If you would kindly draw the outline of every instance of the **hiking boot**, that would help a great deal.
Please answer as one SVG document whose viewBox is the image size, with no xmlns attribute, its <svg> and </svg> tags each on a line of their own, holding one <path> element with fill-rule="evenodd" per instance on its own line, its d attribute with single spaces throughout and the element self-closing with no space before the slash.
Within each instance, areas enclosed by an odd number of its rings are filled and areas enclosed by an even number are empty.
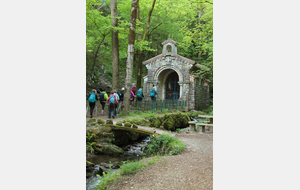
<svg viewBox="0 0 300 190">
<path fill-rule="evenodd" d="M 111 117 L 114 119 L 114 116 Z"/>
<path fill-rule="evenodd" d="M 94 116 L 90 115 L 90 119 L 91 118 Z"/>
</svg>

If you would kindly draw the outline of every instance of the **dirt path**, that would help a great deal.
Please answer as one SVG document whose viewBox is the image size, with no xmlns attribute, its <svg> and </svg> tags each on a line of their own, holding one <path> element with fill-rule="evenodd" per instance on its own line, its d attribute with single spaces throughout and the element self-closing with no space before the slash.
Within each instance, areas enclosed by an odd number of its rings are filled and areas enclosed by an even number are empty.
<svg viewBox="0 0 300 190">
<path fill-rule="evenodd" d="M 161 161 L 157 161 L 154 165 L 150 165 L 137 173 L 132 175 L 123 177 L 117 183 L 110 186 L 109 189 L 120 190 L 134 189 L 136 190 L 176 189 L 193 189 L 198 190 L 202 189 L 204 190 L 213 189 L 213 134 L 186 134 L 185 132 L 175 136 L 187 146 L 187 150 L 181 154 L 162 158 Z"/>
<path fill-rule="evenodd" d="M 213 189 L 213 134 L 200 134 L 198 133 L 188 134 L 184 132 L 179 134 L 173 133 L 171 134 L 175 136 L 186 145 L 187 149 L 181 154 L 167 157 L 163 157 L 153 165 L 151 165 L 132 175 L 122 177 L 117 183 L 110 186 L 109 189 L 118 190 L 124 190 L 131 189 L 138 190 L 179 189 L 185 189 L 206 190 Z M 155 129 L 157 133 L 161 134 L 161 133 L 166 131 L 155 128 L 144 126 L 138 126 L 139 128 L 149 130 Z M 119 121 L 125 119 L 124 117 L 112 119 L 114 124 Z M 107 116 L 99 116 L 95 119 L 101 118 L 107 120 Z"/>
</svg>

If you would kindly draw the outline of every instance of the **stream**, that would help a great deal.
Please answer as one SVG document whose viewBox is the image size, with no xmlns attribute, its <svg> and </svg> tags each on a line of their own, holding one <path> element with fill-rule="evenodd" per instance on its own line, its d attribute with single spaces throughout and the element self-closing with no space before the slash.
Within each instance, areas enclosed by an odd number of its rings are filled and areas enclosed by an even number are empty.
<svg viewBox="0 0 300 190">
<path fill-rule="evenodd" d="M 87 161 L 91 162 L 95 164 L 95 166 L 92 171 L 87 171 L 86 174 L 88 175 L 92 175 L 92 176 L 86 179 L 86 190 L 92 190 L 102 181 L 96 175 L 97 173 L 100 174 L 103 168 L 104 169 L 109 172 L 109 164 L 112 164 L 112 172 L 116 172 L 123 161 L 127 161 L 136 160 L 140 157 L 145 156 L 147 154 L 143 153 L 142 148 L 145 147 L 150 140 L 149 135 L 148 137 L 142 140 L 136 141 L 131 143 L 131 144 L 121 147 L 124 151 L 124 155 L 119 156 L 107 155 L 96 155 L 87 159 Z M 103 177 L 102 174 L 101 174 L 101 178 Z"/>
</svg>

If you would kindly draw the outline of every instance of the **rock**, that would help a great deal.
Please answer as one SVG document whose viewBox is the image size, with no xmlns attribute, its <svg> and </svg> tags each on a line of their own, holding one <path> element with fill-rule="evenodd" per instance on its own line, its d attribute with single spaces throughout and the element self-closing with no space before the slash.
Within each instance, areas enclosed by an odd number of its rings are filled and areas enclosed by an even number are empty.
<svg viewBox="0 0 300 190">
<path fill-rule="evenodd" d="M 101 143 L 96 143 L 95 146 L 96 146 L 95 151 L 96 154 L 100 154 L 117 155 L 124 154 L 124 153 L 123 149 L 115 145 L 103 142 L 99 142 Z"/>
<path fill-rule="evenodd" d="M 112 167 L 112 169 L 119 169 L 120 167 L 121 166 L 117 163 L 114 163 Z"/>
<path fill-rule="evenodd" d="M 122 122 L 117 122 L 116 125 L 118 126 L 122 126 Z"/>
<path fill-rule="evenodd" d="M 124 125 L 124 127 L 131 127 L 131 123 L 129 122 L 125 122 Z"/>
<path fill-rule="evenodd" d="M 111 119 L 107 119 L 109 120 L 106 120 L 106 124 L 113 124 L 113 121 Z"/>
<path fill-rule="evenodd" d="M 106 137 L 113 138 L 114 134 L 112 133 L 103 132 L 103 136 Z"/>
<path fill-rule="evenodd" d="M 133 123 L 132 128 L 138 128 L 138 127 L 135 123 L 134 125 Z"/>
<path fill-rule="evenodd" d="M 106 122 L 102 119 L 100 117 L 97 121 L 98 124 L 104 124 Z"/>
<path fill-rule="evenodd" d="M 164 126 L 159 126 L 161 127 L 159 128 L 164 130 Z"/>
<path fill-rule="evenodd" d="M 96 122 L 96 119 L 94 118 L 90 118 L 87 122 L 89 123 Z"/>
<path fill-rule="evenodd" d="M 108 169 L 100 165 L 96 165 L 94 168 L 93 173 L 94 175 L 99 174 L 99 175 L 103 175 L 103 172 L 107 173 L 110 171 Z"/>
<path fill-rule="evenodd" d="M 96 127 L 90 128 L 86 130 L 86 134 L 91 134 L 89 135 L 93 136 L 93 142 L 97 142 L 96 143 L 103 141 L 103 140 L 105 137 L 103 135 L 104 132 L 108 133 L 112 132 L 112 131 L 111 127 L 107 126 L 100 126 Z"/>
</svg>

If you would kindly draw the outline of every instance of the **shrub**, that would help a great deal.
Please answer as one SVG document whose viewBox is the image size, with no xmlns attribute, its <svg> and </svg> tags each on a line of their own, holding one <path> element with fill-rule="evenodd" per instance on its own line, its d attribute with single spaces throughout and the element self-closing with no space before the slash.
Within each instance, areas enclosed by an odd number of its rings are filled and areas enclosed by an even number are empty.
<svg viewBox="0 0 300 190">
<path fill-rule="evenodd" d="M 150 137 L 150 140 L 145 150 L 146 154 L 151 155 L 171 155 L 180 153 L 185 150 L 186 146 L 175 137 L 173 137 L 169 134 L 168 133 L 164 133 L 158 136 L 154 136 L 154 135 Z"/>
</svg>

